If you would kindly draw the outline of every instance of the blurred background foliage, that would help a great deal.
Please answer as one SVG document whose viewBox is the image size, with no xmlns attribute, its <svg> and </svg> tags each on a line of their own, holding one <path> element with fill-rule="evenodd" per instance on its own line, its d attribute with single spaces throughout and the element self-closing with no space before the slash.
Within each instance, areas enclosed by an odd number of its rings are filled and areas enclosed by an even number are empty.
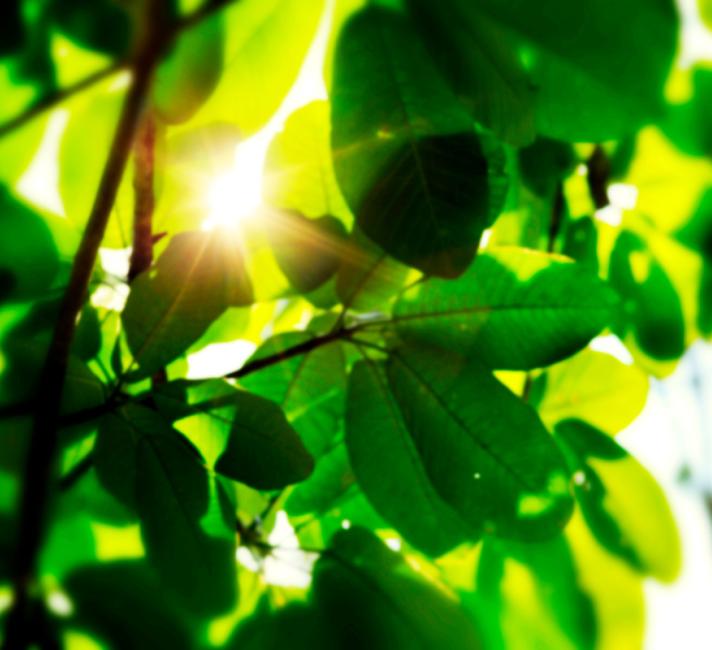
<svg viewBox="0 0 712 650">
<path fill-rule="evenodd" d="M 686 538 L 708 528 L 673 516 L 671 489 L 628 452 L 660 443 L 628 434 L 657 393 L 700 360 L 695 354 L 712 333 L 712 4 L 663 0 L 588 1 L 414 0 L 165 0 L 160 16 L 178 35 L 158 63 L 145 110 L 151 119 L 152 266 L 127 282 L 139 188 L 140 152 L 124 172 L 77 326 L 61 404 L 59 479 L 33 597 L 34 643 L 46 648 L 572 648 L 667 647 L 647 632 L 645 585 L 711 567 L 690 565 Z M 141 0 L 11 0 L 0 12 L 0 618 L 12 610 L 12 557 L 36 384 L 131 78 L 135 44 L 148 29 Z M 700 518 L 712 499 L 708 424 L 702 450 L 676 456 L 675 481 L 693 494 Z M 691 374 L 688 402 L 662 430 L 669 443 L 683 435 L 691 408 L 704 425 L 711 363 Z M 497 464 L 503 460 L 533 489 L 514 488 Z M 712 636 L 700 620 L 700 636 L 682 643 L 685 648 L 708 648 Z M 497 476 L 479 491 L 480 468 Z M 458 438 L 458 426 L 487 445 Z"/>
</svg>

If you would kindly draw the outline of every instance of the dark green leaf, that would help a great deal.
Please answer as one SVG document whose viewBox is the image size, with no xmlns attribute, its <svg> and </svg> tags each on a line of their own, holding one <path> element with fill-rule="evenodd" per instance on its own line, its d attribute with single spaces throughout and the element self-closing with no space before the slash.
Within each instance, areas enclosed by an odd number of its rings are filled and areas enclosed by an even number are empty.
<svg viewBox="0 0 712 650">
<path fill-rule="evenodd" d="M 368 8 L 349 22 L 341 36 L 336 56 L 332 96 L 332 145 L 336 174 L 345 197 L 364 233 L 395 258 L 429 273 L 446 277 L 458 276 L 472 260 L 489 213 L 488 163 L 470 120 L 439 76 L 427 53 L 420 47 L 412 29 L 405 17 L 380 8 Z"/>
<path fill-rule="evenodd" d="M 283 211 L 272 215 L 274 227 L 269 229 L 268 234 L 278 265 L 294 289 L 301 293 L 308 293 L 318 288 L 336 273 L 341 259 L 345 255 L 347 233 L 341 221 L 331 216 L 325 216 L 314 219 L 309 219 L 296 212 Z"/>
<path fill-rule="evenodd" d="M 398 648 L 469 650 L 480 648 L 479 634 L 458 603 L 421 578 L 408 567 L 401 557 L 390 550 L 376 537 L 366 529 L 354 528 L 336 534 L 328 552 L 322 556 L 315 567 L 313 603 L 324 615 L 337 641 L 328 647 L 382 650 Z"/>
<path fill-rule="evenodd" d="M 58 254 L 49 229 L 43 220 L 31 210 L 15 199 L 5 187 L 0 186 L 0 304 L 7 301 L 18 301 L 38 298 L 49 288 L 59 268 Z"/>
<path fill-rule="evenodd" d="M 148 559 L 157 570 L 163 584 L 172 589 L 193 612 L 199 615 L 213 615 L 224 612 L 234 603 L 236 588 L 235 546 L 236 538 L 233 524 L 224 520 L 219 501 L 220 493 L 211 498 L 209 477 L 199 458 L 178 436 L 145 435 L 138 442 L 135 483 L 137 507 L 141 523 L 141 531 Z M 217 483 L 213 489 L 220 491 Z"/>
<path fill-rule="evenodd" d="M 190 650 L 195 646 L 185 612 L 174 601 L 171 594 L 164 590 L 152 569 L 143 561 L 123 560 L 79 569 L 71 574 L 63 584 L 71 599 L 75 610 L 71 620 L 72 624 L 97 635 L 110 644 L 111 649 L 133 648 L 137 650 Z"/>
<path fill-rule="evenodd" d="M 186 121 L 199 109 L 216 87 L 221 75 L 223 63 L 223 21 L 221 13 L 217 13 L 181 35 L 170 54 L 157 69 L 155 83 L 153 87 L 153 101 L 157 114 L 163 121 L 172 124 Z"/>
<path fill-rule="evenodd" d="M 337 342 L 280 362 L 242 379 L 240 383 L 251 392 L 267 398 L 280 405 L 289 421 L 299 434 L 306 447 L 315 457 L 319 457 L 333 442 L 341 428 L 346 387 L 346 369 L 343 349 Z M 309 340 L 310 334 L 293 332 L 279 335 L 265 341 L 251 358 L 249 362 L 281 353 L 294 346 Z"/>
<path fill-rule="evenodd" d="M 554 0 L 532 3 L 527 0 L 485 0 L 475 3 L 465 0 L 448 0 L 434 4 L 424 0 L 409 0 L 426 40 L 438 55 L 441 66 L 455 87 L 474 108 L 477 117 L 511 139 L 507 121 L 514 122 L 515 135 L 524 130 L 531 99 L 519 72 L 526 68 L 534 88 L 537 128 L 542 134 L 567 140 L 599 141 L 620 136 L 659 116 L 663 107 L 662 89 L 676 50 L 677 20 L 674 4 L 668 0 L 633 0 L 623 3 L 610 0 L 588 3 Z"/>
<path fill-rule="evenodd" d="M 134 379 L 150 376 L 180 355 L 207 330 L 210 324 L 230 306 L 243 306 L 252 303 L 252 288 L 244 267 L 240 250 L 234 239 L 218 230 L 209 233 L 199 232 L 182 233 L 174 237 L 166 250 L 157 261 L 156 268 L 140 275 L 134 282 L 122 317 L 129 346 L 139 368 L 131 374 Z"/>
<path fill-rule="evenodd" d="M 350 377 L 346 417 L 346 443 L 353 468 L 360 486 L 376 510 L 401 533 L 407 541 L 430 555 L 439 555 L 468 539 L 477 539 L 479 526 L 468 523 L 440 496 L 428 474 L 427 467 L 407 427 L 398 404 L 392 395 L 383 364 L 379 362 L 364 361 L 356 364 Z"/>
<path fill-rule="evenodd" d="M 430 344 L 465 354 L 474 354 L 490 367 L 500 369 L 528 369 L 550 364 L 567 357 L 582 348 L 603 329 L 610 319 L 616 295 L 591 272 L 560 257 L 523 249 L 503 248 L 482 253 L 465 275 L 453 282 L 431 279 L 407 290 L 395 305 L 394 318 L 399 334 L 408 341 Z"/>
<path fill-rule="evenodd" d="M 389 384 L 414 447 L 430 481 L 442 500 L 474 529 L 484 528 L 485 532 L 508 538 L 542 538 L 552 535 L 563 527 L 571 513 L 571 502 L 563 460 L 551 437 L 531 407 L 521 401 L 493 377 L 490 371 L 477 361 L 421 345 L 417 347 L 402 347 L 392 352 L 386 366 Z M 395 456 L 385 462 L 390 467 L 398 461 Z"/>
<path fill-rule="evenodd" d="M 297 433 L 289 424 L 279 406 L 271 401 L 244 391 L 236 391 L 230 402 L 236 408 L 226 449 L 216 462 L 215 469 L 226 476 L 259 489 L 278 489 L 305 479 L 311 474 L 314 466 L 313 459 L 302 443 Z"/>
<path fill-rule="evenodd" d="M 685 346 L 685 325 L 681 302 L 676 290 L 664 269 L 652 254 L 641 238 L 629 231 L 622 231 L 617 240 L 610 261 L 609 277 L 611 284 L 621 295 L 622 305 L 616 324 L 616 332 L 622 337 L 631 329 L 639 346 L 647 354 L 660 359 L 676 359 L 683 353 Z"/>
</svg>

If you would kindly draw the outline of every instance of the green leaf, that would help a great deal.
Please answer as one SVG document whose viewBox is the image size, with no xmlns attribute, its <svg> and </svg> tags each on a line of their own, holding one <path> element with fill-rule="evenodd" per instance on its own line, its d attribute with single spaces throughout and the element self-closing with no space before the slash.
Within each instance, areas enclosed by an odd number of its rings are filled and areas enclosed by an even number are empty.
<svg viewBox="0 0 712 650">
<path fill-rule="evenodd" d="M 374 6 L 361 12 L 346 25 L 337 48 L 332 95 L 332 149 L 336 174 L 345 197 L 364 233 L 395 258 L 429 273 L 446 277 L 458 276 L 472 260 L 489 213 L 488 163 L 471 121 L 444 83 L 404 16 Z"/>
<path fill-rule="evenodd" d="M 419 576 L 395 553 L 389 549 L 369 531 L 361 527 L 335 534 L 331 547 L 316 564 L 314 574 L 313 601 L 318 610 L 323 613 L 335 639 L 328 647 L 341 648 L 367 648 L 377 650 L 392 648 L 407 648 L 467 650 L 481 647 L 478 633 L 458 602 Z"/>
<path fill-rule="evenodd" d="M 315 457 L 319 457 L 333 442 L 341 428 L 346 388 L 346 364 L 343 350 L 338 343 L 332 343 L 301 355 L 286 359 L 240 380 L 241 385 L 250 391 L 269 399 L 281 406 L 287 418 L 299 434 L 306 447 Z M 294 332 L 277 335 L 263 343 L 248 362 L 279 354 L 310 339 L 309 333 Z"/>
<path fill-rule="evenodd" d="M 421 283 L 406 291 L 395 305 L 393 318 L 400 336 L 409 342 L 431 344 L 442 348 L 476 356 L 491 368 L 524 370 L 547 365 L 565 358 L 582 348 L 607 325 L 615 302 L 615 294 L 591 272 L 561 257 L 523 249 L 502 248 L 490 250 L 480 255 L 467 273 L 454 282 L 432 279 Z"/>
<path fill-rule="evenodd" d="M 141 525 L 141 532 L 148 559 L 156 569 L 163 585 L 170 589 L 197 615 L 214 615 L 224 611 L 234 602 L 236 585 L 234 553 L 236 540 L 234 528 L 225 511 L 225 497 L 217 483 L 212 483 L 199 453 L 181 434 L 174 430 L 159 413 L 138 405 L 128 405 L 102 419 L 94 452 L 94 463 L 99 481 L 112 495 L 138 513 Z"/>
<path fill-rule="evenodd" d="M 268 230 L 268 235 L 277 263 L 294 289 L 301 293 L 308 293 L 323 285 L 336 273 L 342 257 L 347 253 L 346 244 L 347 232 L 341 221 L 331 216 L 324 216 L 314 219 L 309 219 L 298 213 L 285 211 L 280 213 L 273 213 L 271 217 L 274 227 Z"/>
<path fill-rule="evenodd" d="M 577 161 L 572 145 L 548 138 L 538 138 L 533 144 L 518 151 L 519 166 L 524 184 L 540 196 L 550 198 L 553 194 L 558 184 L 572 172 Z"/>
<path fill-rule="evenodd" d="M 302 443 L 297 433 L 289 424 L 279 406 L 268 400 L 244 391 L 236 391 L 230 400 L 236 409 L 227 446 L 215 465 L 216 471 L 258 489 L 278 489 L 305 479 L 311 474 L 315 463 Z"/>
<path fill-rule="evenodd" d="M 111 79 L 72 99 L 68 104 L 70 111 L 69 118 L 61 136 L 58 165 L 58 189 L 67 222 L 80 233 L 85 229 L 111 144 L 118 120 L 125 91 Z M 131 242 L 131 217 L 133 210 L 133 194 L 130 171 L 124 171 L 123 177 L 102 244 L 114 248 L 127 248 Z M 91 134 L 92 147 L 87 147 L 87 134 Z"/>
<path fill-rule="evenodd" d="M 385 311 L 396 294 L 404 285 L 411 270 L 390 257 L 374 244 L 357 227 L 352 231 L 349 246 L 349 254 L 345 256 L 338 271 L 336 281 L 336 292 L 344 307 L 361 311 Z"/>
<path fill-rule="evenodd" d="M 30 209 L 14 198 L 5 186 L 0 185 L 0 304 L 9 301 L 20 301 L 39 298 L 48 290 L 59 269 L 58 253 L 50 231 L 45 222 Z"/>
<path fill-rule="evenodd" d="M 421 345 L 417 347 L 401 347 L 392 352 L 386 364 L 389 385 L 418 455 L 433 486 L 443 501 L 474 529 L 483 528 L 485 532 L 508 538 L 541 538 L 550 536 L 563 527 L 571 513 L 571 503 L 561 455 L 533 409 L 521 401 L 494 378 L 489 370 L 475 360 Z M 383 459 L 390 468 L 398 457 Z M 372 462 L 378 462 L 378 454 L 374 454 Z M 401 455 L 401 463 L 408 460 Z"/>
<path fill-rule="evenodd" d="M 614 435 L 632 423 L 644 409 L 648 395 L 649 381 L 645 373 L 637 366 L 625 364 L 610 355 L 588 349 L 550 368 L 543 377 L 544 396 L 538 405 L 539 416 L 552 429 L 558 422 L 571 418 L 583 420 L 601 430 Z"/>
<path fill-rule="evenodd" d="M 532 140 L 535 133 L 536 88 L 527 75 L 503 28 L 479 10 L 479 5 L 454 2 L 434 3 L 427 0 L 407 0 L 406 3 L 428 49 L 441 72 L 448 81 L 459 100 L 475 119 L 490 128 L 498 136 L 508 143 L 519 146 Z"/>
<path fill-rule="evenodd" d="M 220 79 L 223 63 L 223 21 L 221 13 L 217 13 L 181 35 L 169 55 L 156 70 L 156 78 L 152 89 L 154 107 L 159 117 L 165 122 L 172 124 L 186 121 L 199 109 L 215 89 Z"/>
<path fill-rule="evenodd" d="M 391 392 L 383 363 L 366 360 L 355 364 L 350 378 L 346 416 L 346 443 L 353 470 L 360 486 L 375 509 L 411 544 L 429 555 L 439 555 L 467 540 L 475 540 L 479 535 L 479 526 L 461 518 L 457 511 L 441 497 L 428 474 L 427 466 L 404 420 L 402 411 Z"/>
<path fill-rule="evenodd" d="M 138 368 L 131 375 L 133 379 L 143 378 L 151 375 L 178 357 L 207 330 L 210 324 L 230 306 L 243 306 L 252 303 L 252 288 L 244 267 L 240 250 L 235 241 L 220 231 L 214 231 L 209 233 L 199 232 L 182 233 L 174 237 L 158 260 L 155 268 L 140 275 L 134 282 L 122 316 L 128 343 Z"/>
<path fill-rule="evenodd" d="M 609 278 L 611 285 L 621 294 L 622 306 L 615 324 L 615 332 L 623 338 L 630 331 L 643 352 L 658 359 L 677 359 L 685 350 L 685 325 L 681 302 L 676 290 L 666 272 L 640 237 L 629 231 L 621 231 L 610 258 Z"/>
<path fill-rule="evenodd" d="M 163 584 L 172 589 L 191 610 L 199 615 L 214 615 L 225 611 L 234 604 L 236 594 L 235 531 L 223 517 L 220 492 L 211 500 L 209 478 L 197 455 L 176 436 L 147 435 L 139 440 L 137 454 L 136 496 L 142 535 L 148 559 L 158 571 Z M 206 517 L 214 529 L 211 534 L 205 530 L 201 522 Z"/>
<path fill-rule="evenodd" d="M 290 494 L 285 505 L 286 511 L 292 516 L 296 516 L 313 514 L 320 515 L 325 513 L 339 504 L 340 500 L 349 497 L 356 486 L 356 480 L 350 465 L 344 445 L 339 443 L 331 450 L 326 452 L 319 458 L 313 473 L 307 480 L 296 486 Z"/>
<path fill-rule="evenodd" d="M 335 177 L 330 150 L 330 107 L 328 102 L 321 100 L 313 102 L 291 114 L 282 130 L 271 143 L 265 163 L 264 178 L 265 188 L 263 192 L 266 202 L 280 208 L 297 211 L 308 217 L 319 217 L 323 215 L 332 215 L 348 224 L 353 219 L 343 197 Z"/>
<path fill-rule="evenodd" d="M 504 649 L 518 644 L 521 639 L 526 639 L 530 647 L 581 649 L 593 650 L 599 641 L 598 624 L 593 603 L 581 584 L 572 550 L 562 535 L 544 542 L 524 543 L 487 538 L 483 543 L 478 562 L 475 597 L 494 610 L 487 621 L 494 629 Z"/>
<path fill-rule="evenodd" d="M 277 110 L 296 80 L 308 50 L 314 39 L 325 5 L 324 0 L 316 0 L 306 3 L 302 0 L 242 0 L 224 10 L 226 23 L 224 63 L 221 80 L 211 98 L 195 118 L 204 123 L 216 121 L 235 123 L 246 135 L 254 133 L 264 126 Z"/>
<path fill-rule="evenodd" d="M 186 614 L 163 588 L 151 568 L 144 561 L 122 560 L 80 568 L 69 575 L 63 584 L 73 604 L 75 610 L 71 620 L 72 624 L 97 635 L 116 649 L 129 647 L 138 650 L 189 650 L 194 647 L 190 627 L 186 618 Z"/>
<path fill-rule="evenodd" d="M 108 54 L 120 56 L 127 54 L 132 38 L 132 26 L 131 17 L 125 8 L 126 3 L 116 2 L 112 0 L 50 0 L 49 13 L 56 25 L 69 37 L 83 46 Z"/>
<path fill-rule="evenodd" d="M 542 134 L 566 140 L 601 141 L 623 135 L 660 116 L 664 105 L 662 92 L 677 46 L 677 17 L 673 2 L 637 0 L 621 3 L 614 0 L 602 0 L 594 4 L 549 0 L 534 4 L 526 0 L 486 0 L 476 3 L 465 0 L 449 0 L 435 4 L 422 0 L 408 0 L 420 24 L 422 36 L 439 55 L 441 65 L 454 86 L 476 110 L 474 115 L 504 135 L 511 135 L 502 125 L 509 119 L 522 131 L 526 125 L 526 109 L 532 105 L 520 73 L 521 65 L 528 72 L 536 98 L 536 127 Z"/>
<path fill-rule="evenodd" d="M 682 558 L 680 537 L 673 515 L 664 492 L 653 476 L 610 437 L 587 424 L 576 420 L 566 420 L 556 426 L 556 436 L 568 460 L 574 483 L 576 496 L 587 524 L 598 541 L 611 552 L 627 561 L 636 569 L 665 582 L 672 582 L 680 572 Z"/>
</svg>

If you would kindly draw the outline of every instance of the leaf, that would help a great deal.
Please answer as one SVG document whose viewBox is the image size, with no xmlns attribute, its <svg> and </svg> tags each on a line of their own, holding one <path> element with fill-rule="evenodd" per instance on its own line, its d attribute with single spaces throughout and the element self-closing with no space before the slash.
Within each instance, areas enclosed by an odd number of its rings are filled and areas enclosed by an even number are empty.
<svg viewBox="0 0 712 650">
<path fill-rule="evenodd" d="M 337 47 L 332 94 L 332 149 L 336 174 L 345 198 L 364 233 L 396 259 L 429 273 L 445 277 L 454 277 L 462 273 L 473 258 L 489 212 L 488 163 L 472 123 L 440 78 L 426 52 L 420 47 L 411 27 L 404 17 L 381 8 L 372 7 L 361 12 L 346 25 Z"/>
<path fill-rule="evenodd" d="M 609 434 L 614 435 L 632 423 L 641 412 L 647 400 L 649 381 L 644 372 L 635 366 L 625 364 L 609 355 L 585 349 L 577 355 L 550 368 L 544 377 L 544 397 L 537 407 L 542 420 L 552 429 L 557 422 L 571 418 L 580 419 Z"/>
<path fill-rule="evenodd" d="M 630 330 L 644 353 L 659 359 L 677 359 L 685 350 L 685 325 L 680 298 L 666 272 L 640 237 L 629 231 L 621 231 L 610 258 L 609 281 L 621 296 L 623 302 L 614 330 L 623 338 Z"/>
<path fill-rule="evenodd" d="M 58 253 L 50 231 L 45 222 L 30 209 L 13 197 L 7 188 L 0 184 L 0 303 L 28 300 L 40 298 L 49 288 L 59 269 Z"/>
<path fill-rule="evenodd" d="M 481 647 L 478 632 L 456 600 L 427 582 L 410 569 L 400 556 L 391 551 L 369 531 L 361 527 L 335 534 L 330 550 L 316 563 L 314 574 L 313 601 L 318 610 L 324 614 L 325 624 L 331 628 L 335 641 L 327 647 L 369 648 L 376 650 L 391 648 L 407 648 L 467 650 Z"/>
<path fill-rule="evenodd" d="M 50 0 L 49 11 L 54 22 L 66 35 L 83 46 L 108 54 L 122 56 L 128 53 L 132 37 L 132 24 L 131 17 L 125 7 L 126 3 L 122 3 L 109 0 Z"/>
<path fill-rule="evenodd" d="M 315 457 L 319 457 L 333 442 L 341 428 L 346 388 L 346 364 L 343 350 L 338 343 L 333 343 L 301 355 L 286 359 L 240 380 L 241 385 L 250 391 L 269 399 L 281 406 L 287 418 L 299 434 L 306 447 Z M 261 345 L 247 363 L 274 355 L 307 341 L 311 337 L 308 333 L 292 332 L 274 336 Z"/>
<path fill-rule="evenodd" d="M 408 4 L 420 18 L 421 33 L 432 49 L 440 54 L 440 62 L 451 82 L 479 112 L 474 114 L 501 133 L 510 135 L 501 125 L 509 118 L 522 131 L 526 125 L 526 110 L 531 102 L 520 74 L 521 60 L 535 89 L 537 130 L 544 135 L 572 141 L 600 141 L 618 137 L 659 116 L 664 106 L 662 90 L 676 50 L 677 20 L 674 4 L 667 0 L 652 3 L 642 0 L 620 3 L 613 0 L 602 0 L 594 4 L 552 0 L 534 4 L 524 0 L 486 0 L 476 3 L 465 0 L 448 0 L 435 5 L 424 0 L 409 0 Z"/>
<path fill-rule="evenodd" d="M 154 107 L 159 117 L 165 122 L 172 124 L 187 121 L 202 105 L 215 89 L 220 79 L 223 65 L 223 21 L 220 11 L 183 34 L 179 37 L 173 49 L 157 68 L 155 82 L 152 89 Z"/>
<path fill-rule="evenodd" d="M 144 561 L 122 560 L 78 569 L 67 577 L 63 584 L 74 605 L 75 611 L 71 619 L 72 623 L 99 636 L 115 649 L 131 647 L 137 650 L 190 650 L 193 646 L 191 631 L 185 613 L 162 587 L 151 569 Z"/>
<path fill-rule="evenodd" d="M 314 471 L 308 479 L 296 486 L 291 492 L 285 504 L 285 510 L 292 516 L 297 516 L 313 514 L 320 515 L 326 513 L 351 494 L 356 486 L 356 481 L 347 456 L 346 450 L 343 444 L 339 443 L 331 450 L 327 451 L 319 458 Z"/>
<path fill-rule="evenodd" d="M 263 194 L 266 202 L 277 207 L 289 210 L 295 210 L 308 217 L 319 217 L 323 215 L 332 215 L 348 225 L 352 219 L 350 211 L 344 200 L 336 180 L 330 153 L 330 109 L 328 101 L 315 101 L 292 113 L 285 123 L 284 129 L 273 140 L 268 151 L 265 165 Z"/>
<path fill-rule="evenodd" d="M 222 517 L 222 512 L 209 513 L 209 508 L 221 507 L 219 503 L 211 502 L 207 472 L 195 454 L 177 437 L 151 435 L 140 438 L 137 454 L 136 496 L 142 535 L 148 559 L 157 570 L 163 583 L 177 594 L 195 614 L 212 616 L 224 612 L 234 604 L 236 593 L 235 532 Z M 204 530 L 201 519 L 208 516 L 217 529 L 216 534 L 210 534 Z"/>
<path fill-rule="evenodd" d="M 325 5 L 324 0 L 316 0 L 306 3 L 301 0 L 244 0 L 225 10 L 225 61 L 220 82 L 207 103 L 194 118 L 204 123 L 217 121 L 234 123 L 247 135 L 255 133 L 264 126 L 274 114 L 295 82 L 309 48 L 314 40 Z"/>
<path fill-rule="evenodd" d="M 70 109 L 69 118 L 61 135 L 58 166 L 58 190 L 68 223 L 75 229 L 81 232 L 85 229 L 99 185 L 102 171 L 107 160 L 107 153 L 110 149 L 115 128 L 119 118 L 124 90 L 113 83 L 113 78 L 72 99 L 68 105 Z M 114 204 L 102 245 L 113 248 L 126 248 L 131 243 L 131 217 L 133 209 L 133 194 L 130 171 L 124 171 L 116 200 Z M 87 147 L 87 134 L 91 134 L 92 147 Z"/>
<path fill-rule="evenodd" d="M 208 473 L 197 450 L 158 413 L 142 406 L 126 405 L 116 413 L 106 416 L 101 423 L 94 452 L 94 463 L 100 483 L 120 501 L 138 513 L 141 525 L 141 532 L 148 559 L 158 572 L 162 584 L 172 590 L 196 615 L 213 615 L 225 611 L 235 600 L 235 533 L 232 521 L 225 521 L 224 496 L 217 484 L 211 486 Z"/>
<path fill-rule="evenodd" d="M 472 114 L 475 119 L 490 128 L 498 136 L 508 143 L 519 146 L 531 142 L 535 133 L 536 86 L 530 80 L 519 60 L 516 50 L 512 48 L 502 27 L 478 10 L 479 6 L 455 2 L 433 3 L 426 0 L 407 0 L 407 5 L 430 53 L 460 101 Z"/>
<path fill-rule="evenodd" d="M 399 406 L 391 392 L 383 363 L 363 360 L 355 365 L 350 378 L 346 416 L 346 444 L 353 469 L 360 486 L 375 509 L 412 545 L 430 555 L 437 556 L 467 540 L 475 540 L 480 534 L 479 526 L 462 519 L 456 510 L 441 497 L 428 474 L 427 465 L 408 429 Z"/>
<path fill-rule="evenodd" d="M 217 461 L 215 469 L 224 475 L 258 489 L 278 489 L 305 479 L 313 472 L 314 461 L 303 445 L 297 433 L 288 423 L 280 407 L 268 400 L 244 391 L 236 391 L 230 401 L 236 408 L 226 448 Z"/>
<path fill-rule="evenodd" d="M 576 496 L 585 519 L 591 530 L 601 544 L 639 570 L 665 582 L 672 582 L 681 571 L 681 544 L 677 527 L 665 494 L 653 476 L 610 437 L 585 423 L 575 420 L 567 420 L 557 425 L 556 436 L 567 456 L 576 488 Z"/>
<path fill-rule="evenodd" d="M 615 301 L 614 293 L 591 272 L 560 257 L 523 249 L 501 248 L 482 253 L 465 275 L 453 282 L 432 279 L 417 285 L 404 293 L 394 307 L 393 318 L 399 335 L 408 342 L 430 344 L 448 350 L 476 356 L 491 368 L 524 370 L 547 365 L 565 358 L 584 347 L 609 321 Z"/>
<path fill-rule="evenodd" d="M 533 409 L 522 402 L 492 376 L 489 370 L 474 360 L 421 345 L 417 347 L 401 347 L 392 352 L 385 366 L 389 384 L 403 420 L 431 483 L 440 496 L 469 526 L 498 536 L 517 539 L 549 537 L 562 528 L 571 513 L 571 501 L 564 472 L 563 460 L 554 443 Z M 383 460 L 382 472 L 388 471 L 398 460 L 397 456 Z M 380 462 L 376 453 L 370 461 Z"/>
<path fill-rule="evenodd" d="M 138 368 L 130 375 L 134 379 L 150 376 L 179 356 L 206 331 L 210 324 L 230 306 L 243 306 L 252 303 L 252 288 L 244 267 L 240 250 L 234 240 L 219 231 L 209 233 L 199 232 L 182 233 L 174 237 L 158 260 L 155 269 L 141 274 L 133 284 L 122 317 L 128 343 Z"/>
<path fill-rule="evenodd" d="M 314 219 L 309 219 L 298 213 L 287 211 L 272 215 L 273 227 L 267 231 L 277 263 L 294 289 L 301 293 L 308 293 L 323 285 L 337 272 L 341 258 L 347 253 L 346 244 L 347 233 L 341 221 L 331 216 L 324 216 Z"/>
<path fill-rule="evenodd" d="M 572 550 L 563 535 L 543 542 L 529 543 L 506 541 L 489 538 L 484 541 L 478 560 L 476 589 L 473 595 L 494 610 L 490 617 L 502 648 L 518 645 L 521 639 L 526 639 L 530 647 L 573 649 L 596 649 L 598 635 L 596 615 L 592 601 L 580 584 Z"/>
<path fill-rule="evenodd" d="M 361 311 L 384 311 L 396 294 L 404 285 L 411 270 L 390 257 L 368 239 L 357 227 L 353 229 L 349 245 L 349 254 L 345 256 L 338 271 L 336 281 L 336 292 L 344 307 Z"/>
</svg>

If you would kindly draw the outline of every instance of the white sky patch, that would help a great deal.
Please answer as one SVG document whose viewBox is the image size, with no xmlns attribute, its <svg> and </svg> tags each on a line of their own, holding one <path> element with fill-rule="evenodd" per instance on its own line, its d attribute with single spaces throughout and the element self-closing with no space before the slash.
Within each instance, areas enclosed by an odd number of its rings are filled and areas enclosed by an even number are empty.
<svg viewBox="0 0 712 650">
<path fill-rule="evenodd" d="M 274 547 L 267 557 L 262 557 L 245 547 L 239 547 L 236 554 L 237 561 L 246 568 L 254 572 L 261 572 L 266 583 L 272 585 L 286 587 L 308 588 L 311 583 L 313 566 L 319 556 L 315 553 L 301 550 L 299 546 L 299 542 L 285 512 L 281 511 L 276 514 L 275 526 L 268 538 L 268 543 Z"/>
<path fill-rule="evenodd" d="M 611 205 L 622 210 L 633 210 L 636 206 L 639 192 L 637 187 L 633 185 L 621 183 L 613 183 L 607 189 L 607 194 Z"/>
<path fill-rule="evenodd" d="M 611 204 L 598 210 L 594 214 L 595 218 L 600 221 L 614 227 L 618 227 L 621 225 L 623 218 L 623 211 L 622 209 Z"/>
<path fill-rule="evenodd" d="M 252 342 L 244 340 L 237 340 L 229 342 L 212 344 L 188 356 L 188 370 L 185 378 L 193 380 L 204 379 L 224 375 L 242 366 L 254 352 L 257 346 Z"/>
<path fill-rule="evenodd" d="M 67 617 L 73 613 L 73 605 L 69 598 L 63 593 L 59 591 L 54 591 L 47 596 L 47 607 L 55 614 L 61 617 Z"/>
<path fill-rule="evenodd" d="M 59 192 L 59 169 L 58 164 L 59 149 L 63 133 L 69 118 L 69 112 L 65 109 L 60 109 L 53 112 L 50 116 L 40 145 L 33 159 L 27 169 L 17 183 L 17 189 L 20 195 L 32 204 L 49 211 L 59 216 L 64 216 L 64 207 Z"/>
<path fill-rule="evenodd" d="M 629 351 L 617 336 L 611 334 L 599 336 L 595 338 L 590 342 L 589 347 L 595 351 L 605 353 L 615 358 L 625 364 L 631 366 L 634 361 L 632 356 Z"/>
<path fill-rule="evenodd" d="M 698 0 L 678 0 L 677 4 L 679 9 L 681 25 L 681 40 L 680 65 L 684 68 L 689 67 L 700 61 L 712 60 L 712 34 L 703 23 L 700 17 Z"/>
</svg>

